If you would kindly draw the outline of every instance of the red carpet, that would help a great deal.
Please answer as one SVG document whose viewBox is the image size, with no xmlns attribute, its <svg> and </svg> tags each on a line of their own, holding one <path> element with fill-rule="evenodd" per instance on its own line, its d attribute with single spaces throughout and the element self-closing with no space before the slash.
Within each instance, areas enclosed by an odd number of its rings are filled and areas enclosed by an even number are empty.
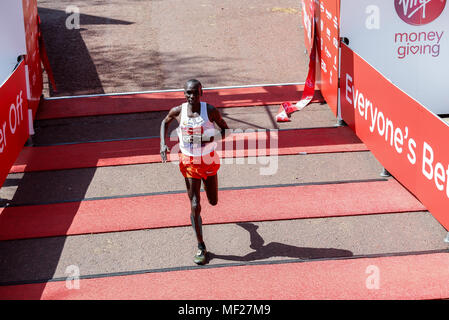
<svg viewBox="0 0 449 320">
<path fill-rule="evenodd" d="M 176 92 L 163 92 L 139 94 L 115 95 L 92 97 L 48 100 L 44 100 L 39 107 L 37 115 L 37 120 L 47 119 L 116 114 L 158 111 L 165 111 L 184 102 L 185 102 L 184 94 L 181 90 Z M 279 86 L 260 86 L 241 88 L 209 89 L 204 90 L 203 100 L 219 108 L 226 107 L 238 107 L 268 105 L 275 105 L 280 104 L 285 101 L 290 101 L 294 102 L 298 101 L 301 97 L 304 85 L 281 85 Z M 316 92 L 313 102 L 319 102 L 324 101 L 319 91 Z"/>
<path fill-rule="evenodd" d="M 386 181 L 317 185 L 231 190 L 219 191 L 219 204 L 213 207 L 208 204 L 204 192 L 202 196 L 202 215 L 204 224 L 209 224 L 308 218 L 418 211 L 426 210 L 420 202 L 416 199 L 394 179 Z M 96 233 L 190 225 L 188 212 L 189 202 L 186 194 L 181 193 L 122 198 L 42 205 L 23 206 L 2 208 L 0 212 L 0 240 Z"/>
<path fill-rule="evenodd" d="M 132 140 L 74 144 L 54 146 L 32 147 L 24 147 L 15 163 L 11 168 L 10 173 L 95 167 L 137 164 L 161 162 L 159 151 L 159 138 Z M 228 150 L 226 141 L 234 141 L 230 152 L 219 152 L 221 157 L 262 156 L 271 152 L 280 155 L 293 155 L 301 152 L 314 153 L 348 152 L 353 151 L 367 151 L 366 147 L 354 134 L 349 127 L 338 127 L 334 128 L 324 128 L 291 130 L 255 133 L 236 133 L 230 136 L 223 142 L 221 150 Z M 272 141 L 277 141 L 278 147 L 270 151 L 271 146 L 269 133 Z M 173 160 L 178 160 L 175 151 Z M 258 144 L 262 142 L 262 147 Z"/>
<path fill-rule="evenodd" d="M 398 300 L 407 299 L 434 299 L 449 298 L 449 253 L 444 253 L 434 254 L 340 260 L 335 260 L 267 265 L 242 266 L 142 274 L 80 280 L 78 289 L 67 289 L 65 281 L 0 287 L 0 299 L 84 299 L 88 300 L 115 299 L 185 300 L 218 299 L 224 300 L 273 299 L 287 300 L 292 299 L 351 299 L 355 300 L 370 299 Z M 191 283 L 207 283 L 200 290 Z M 379 281 L 373 280 L 377 273 Z"/>
</svg>

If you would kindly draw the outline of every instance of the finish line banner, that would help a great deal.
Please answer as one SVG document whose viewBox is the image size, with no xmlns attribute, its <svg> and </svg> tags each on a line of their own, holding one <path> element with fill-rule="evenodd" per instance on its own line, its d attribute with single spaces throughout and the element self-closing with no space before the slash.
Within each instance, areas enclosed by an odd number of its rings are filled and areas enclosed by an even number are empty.
<svg viewBox="0 0 449 320">
<path fill-rule="evenodd" d="M 317 57 L 317 46 L 316 44 L 317 40 L 315 36 L 316 30 L 315 15 L 316 17 L 315 8 L 315 2 L 312 0 L 305 0 L 303 3 L 303 26 L 305 30 L 304 34 L 305 36 L 305 45 L 309 53 L 309 69 L 304 88 L 301 98 L 295 105 L 290 102 L 286 102 L 282 103 L 275 118 L 277 122 L 289 122 L 291 114 L 304 108 L 311 102 L 315 94 L 316 65 Z"/>
<path fill-rule="evenodd" d="M 387 170 L 402 184 L 422 202 L 431 213 L 445 228 L 449 230 L 449 213 L 447 209 L 449 205 L 449 149 L 447 145 L 447 138 L 449 134 L 449 125 L 393 84 L 369 64 L 345 45 L 341 43 L 341 69 L 340 90 L 342 118 L 355 132 Z"/>
<path fill-rule="evenodd" d="M 302 0 L 302 25 L 304 29 L 304 43 L 309 55 L 309 69 L 301 99 L 295 104 L 288 102 L 282 103 L 276 116 L 276 122 L 285 122 L 290 121 L 291 114 L 304 108 L 311 102 L 315 93 L 315 85 L 318 85 L 322 95 L 335 116 L 338 116 L 338 94 L 339 48 L 340 0 Z"/>
</svg>

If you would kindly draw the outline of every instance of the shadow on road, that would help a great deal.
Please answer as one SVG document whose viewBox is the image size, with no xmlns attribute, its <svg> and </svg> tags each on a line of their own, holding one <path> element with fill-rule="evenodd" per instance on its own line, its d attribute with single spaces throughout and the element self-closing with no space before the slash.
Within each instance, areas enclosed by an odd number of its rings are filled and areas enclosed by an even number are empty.
<svg viewBox="0 0 449 320">
<path fill-rule="evenodd" d="M 54 75 L 56 86 L 58 91 L 54 92 L 54 88 L 50 88 L 50 96 L 95 93 L 104 93 L 103 87 L 95 65 L 88 49 L 82 37 L 81 32 L 87 29 L 68 29 L 66 26 L 66 21 L 68 14 L 62 10 L 50 9 L 39 7 L 38 12 L 42 22 L 41 26 L 47 52 L 51 67 Z M 80 14 L 80 21 L 82 25 L 105 25 L 114 24 L 129 25 L 134 23 L 120 20 L 83 14 Z"/>
<path fill-rule="evenodd" d="M 255 251 L 243 256 L 229 255 L 221 255 L 209 252 L 209 260 L 215 259 L 219 259 L 235 261 L 242 261 L 247 262 L 254 261 L 276 257 L 285 257 L 310 260 L 308 259 L 332 258 L 349 257 L 354 256 L 352 252 L 348 250 L 329 248 L 321 248 L 299 247 L 275 242 L 271 242 L 265 245 L 265 240 L 257 233 L 258 226 L 252 223 L 236 223 L 250 233 L 250 242 L 251 240 L 250 248 Z"/>
</svg>

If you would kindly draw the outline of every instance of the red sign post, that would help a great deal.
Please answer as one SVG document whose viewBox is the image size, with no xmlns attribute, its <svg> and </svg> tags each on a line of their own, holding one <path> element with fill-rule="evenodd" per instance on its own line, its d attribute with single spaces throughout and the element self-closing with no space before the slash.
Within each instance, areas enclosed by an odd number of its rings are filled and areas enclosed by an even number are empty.
<svg viewBox="0 0 449 320">
<path fill-rule="evenodd" d="M 319 64 L 317 75 L 317 84 L 321 91 L 322 95 L 335 116 L 338 116 L 338 83 L 339 61 L 340 25 L 340 0 L 321 0 L 316 6 L 315 10 L 316 22 L 316 37 L 318 53 L 317 63 Z"/>
<path fill-rule="evenodd" d="M 36 114 L 43 88 L 43 83 L 41 61 L 39 46 L 39 22 L 37 8 L 37 0 L 23 0 L 23 6 L 26 42 L 27 50 L 26 61 L 27 69 L 28 89 L 27 94 L 29 102 L 29 108 L 32 110 L 33 116 Z"/>
</svg>

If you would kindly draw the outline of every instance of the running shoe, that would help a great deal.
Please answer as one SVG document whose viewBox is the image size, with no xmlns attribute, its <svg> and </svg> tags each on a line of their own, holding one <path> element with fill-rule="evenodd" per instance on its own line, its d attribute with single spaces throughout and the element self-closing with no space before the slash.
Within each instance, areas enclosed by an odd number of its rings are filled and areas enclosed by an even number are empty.
<svg viewBox="0 0 449 320">
<path fill-rule="evenodd" d="M 206 248 L 201 249 L 199 248 L 194 258 L 194 262 L 199 265 L 202 265 L 206 263 L 206 258 L 207 252 Z"/>
</svg>

